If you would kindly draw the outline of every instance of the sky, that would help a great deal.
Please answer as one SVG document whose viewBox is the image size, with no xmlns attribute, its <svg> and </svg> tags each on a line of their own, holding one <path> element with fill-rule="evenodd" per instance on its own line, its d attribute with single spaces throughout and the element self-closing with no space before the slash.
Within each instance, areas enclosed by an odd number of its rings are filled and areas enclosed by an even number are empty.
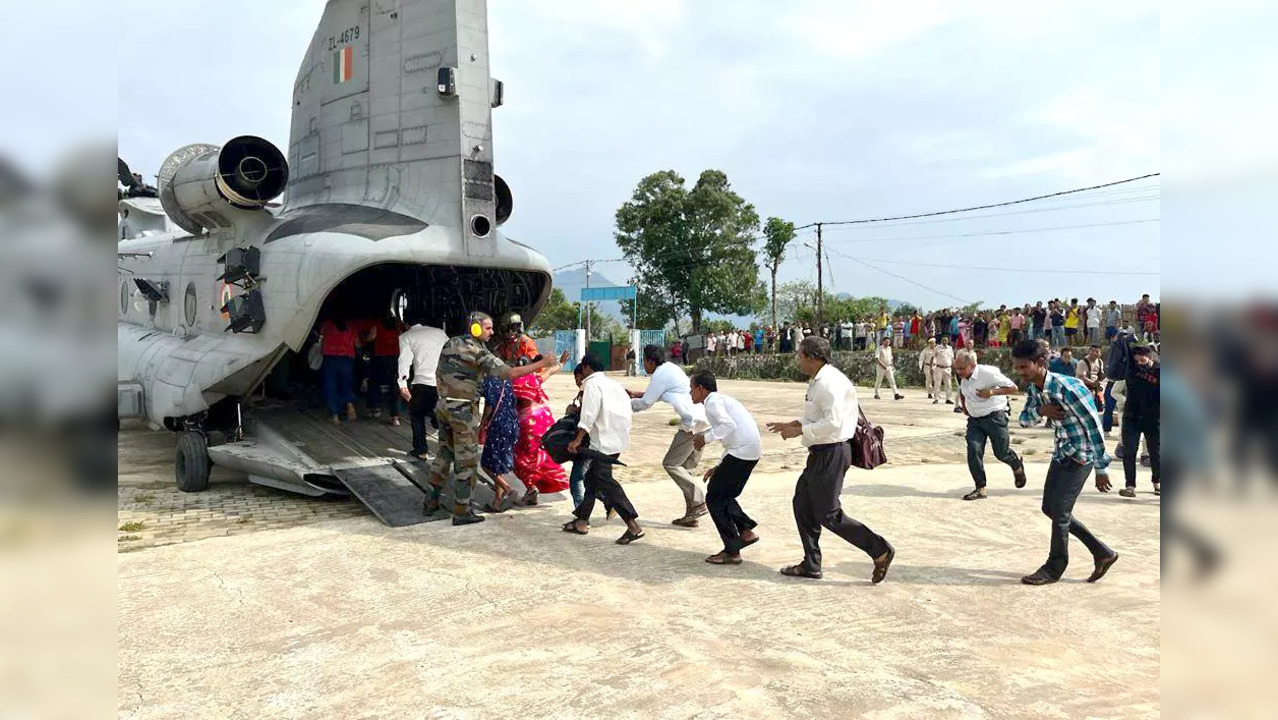
<svg viewBox="0 0 1278 720">
<path fill-rule="evenodd" d="M 514 189 L 515 211 L 503 231 L 543 252 L 553 266 L 620 256 L 613 241 L 613 217 L 643 175 L 673 168 L 692 183 L 705 168 L 718 168 L 763 217 L 776 215 L 800 225 L 979 205 L 1160 172 L 1160 14 L 1156 2 L 748 2 L 658 0 L 600 3 L 583 0 L 489 0 L 492 74 L 506 84 L 506 104 L 493 114 L 496 169 Z M 979 301 L 996 306 L 1061 296 L 1133 302 L 1145 291 L 1159 297 L 1161 182 L 1155 180 L 953 219 L 825 228 L 826 284 L 833 292 L 890 297 L 933 308 Z M 319 0 L 271 0 L 269 13 L 252 0 L 130 0 L 117 6 L 119 152 L 136 170 L 152 176 L 167 153 L 185 144 L 254 133 L 287 147 L 291 85 L 324 3 Z M 780 280 L 816 279 L 814 235 L 806 230 L 796 241 L 780 274 Z M 624 281 L 626 266 L 600 265 L 607 276 Z"/>
</svg>

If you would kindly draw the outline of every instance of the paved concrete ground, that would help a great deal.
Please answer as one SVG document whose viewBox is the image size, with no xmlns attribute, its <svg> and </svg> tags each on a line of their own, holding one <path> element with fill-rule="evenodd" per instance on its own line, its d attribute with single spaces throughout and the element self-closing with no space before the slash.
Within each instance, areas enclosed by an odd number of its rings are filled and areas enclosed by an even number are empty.
<svg viewBox="0 0 1278 720">
<path fill-rule="evenodd" d="M 119 483 L 119 548 L 123 553 L 153 546 L 309 524 L 325 520 L 372 515 L 354 500 L 315 500 L 248 484 L 240 476 L 215 468 L 210 491 L 190 495 L 177 491 L 173 478 L 174 434 L 150 431 L 134 423 L 120 433 L 118 451 Z M 868 388 L 861 388 L 869 418 L 886 427 L 890 462 L 894 465 L 964 461 L 965 451 L 962 436 L 963 418 L 946 405 L 933 405 L 921 390 L 906 390 L 906 401 L 873 400 Z M 668 422 L 675 417 L 666 405 L 661 404 L 635 417 L 631 450 L 624 459 L 630 467 L 623 471 L 625 482 L 671 482 L 659 465 L 674 431 Z M 750 406 L 760 423 L 793 419 L 802 411 L 803 395 L 801 384 L 725 380 L 722 388 Z M 767 436 L 759 472 L 801 469 L 806 454 L 797 443 L 786 443 L 774 436 Z M 1031 460 L 1050 454 L 1051 440 L 1047 431 L 1012 429 L 1015 448 Z M 551 379 L 548 388 L 557 415 L 577 392 L 570 375 L 562 374 Z M 1010 472 L 989 456 L 991 482 L 1010 481 Z M 641 390 L 647 382 L 643 378 L 618 378 L 630 387 Z"/>
<path fill-rule="evenodd" d="M 896 544 L 899 556 L 885 584 L 869 585 L 870 560 L 827 534 L 824 581 L 784 579 L 775 571 L 801 555 L 789 504 L 802 453 L 769 437 L 764 460 L 741 500 L 763 536 L 740 567 L 712 567 L 701 560 L 719 547 L 711 524 L 689 530 L 668 525 L 682 510 L 681 496 L 659 470 L 670 414 L 656 408 L 637 417 L 632 467 L 621 472 L 649 534 L 630 548 L 613 545 L 623 526 L 600 518 L 587 538 L 558 532 L 568 511 L 563 502 L 509 513 L 474 527 L 423 526 L 389 530 L 353 503 L 324 503 L 256 489 L 228 476 L 209 493 L 169 500 L 171 438 L 134 431 L 121 434 L 121 517 L 144 523 L 137 551 L 119 555 L 119 704 L 121 717 L 732 718 L 1118 718 L 1159 716 L 1159 501 L 1146 493 L 1131 501 L 1087 491 L 1078 503 L 1078 516 L 1124 556 L 1101 584 L 1087 585 L 1088 558 L 1077 542 L 1067 581 L 1044 588 L 1024 588 L 1017 579 L 1043 562 L 1049 526 L 1038 510 L 1044 465 L 1031 464 L 1029 488 L 1013 490 L 1009 471 L 991 461 L 991 499 L 969 504 L 956 499 L 970 484 L 962 459 L 961 418 L 907 390 L 908 401 L 866 401 L 869 416 L 888 427 L 890 467 L 849 474 L 844 507 Z M 764 421 L 792 417 L 802 403 L 802 385 L 723 383 Z M 1045 459 L 1050 440 L 1038 430 L 1017 432 L 1030 461 Z M 228 518 L 263 499 L 270 522 L 239 523 Z M 554 379 L 556 409 L 570 397 L 570 380 Z M 359 516 L 333 521 L 322 516 L 336 507 Z M 206 516 L 190 512 L 200 501 L 216 508 Z M 232 536 L 192 541 L 206 532 Z"/>
</svg>

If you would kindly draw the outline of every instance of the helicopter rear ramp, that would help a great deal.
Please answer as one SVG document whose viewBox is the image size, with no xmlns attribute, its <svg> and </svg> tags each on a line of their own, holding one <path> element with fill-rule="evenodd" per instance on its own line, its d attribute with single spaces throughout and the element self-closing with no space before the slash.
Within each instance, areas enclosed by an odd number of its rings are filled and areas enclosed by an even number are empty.
<svg viewBox="0 0 1278 720">
<path fill-rule="evenodd" d="M 411 432 L 407 425 L 393 426 L 375 419 L 335 423 L 320 409 L 300 408 L 288 403 L 267 403 L 248 412 L 245 418 L 246 435 L 243 440 L 209 447 L 209 457 L 215 464 L 247 474 L 253 483 L 318 497 L 352 495 L 365 504 L 386 526 L 398 527 L 451 517 L 446 511 L 427 515 L 423 508 L 429 481 L 429 464 L 405 454 L 411 443 Z M 481 472 L 470 501 L 477 510 L 489 509 L 495 498 L 494 483 Z M 508 499 L 522 496 L 526 489 L 514 476 L 508 478 L 513 490 Z M 453 506 L 452 493 L 446 489 L 440 504 L 445 508 Z M 437 440 L 433 433 L 426 436 L 433 447 Z"/>
</svg>

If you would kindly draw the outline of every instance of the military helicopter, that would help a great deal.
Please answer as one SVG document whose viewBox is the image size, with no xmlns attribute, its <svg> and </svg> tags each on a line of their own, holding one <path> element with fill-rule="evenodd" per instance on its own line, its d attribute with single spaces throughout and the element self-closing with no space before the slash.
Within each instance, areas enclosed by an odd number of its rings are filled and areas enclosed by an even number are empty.
<svg viewBox="0 0 1278 720">
<path fill-rule="evenodd" d="M 406 311 L 455 335 L 469 310 L 512 311 L 532 319 L 548 297 L 552 275 L 545 257 L 499 232 L 514 207 L 510 188 L 493 171 L 491 111 L 504 103 L 504 85 L 490 77 L 485 0 L 328 0 L 294 83 L 288 156 L 259 136 L 237 136 L 221 146 L 194 143 L 174 151 L 160 166 L 156 188 L 149 188 L 120 160 L 119 232 L 118 414 L 178 433 L 175 474 L 178 488 L 191 493 L 208 488 L 211 464 L 246 473 L 253 482 L 316 496 L 354 492 L 390 525 L 420 521 L 420 472 L 403 461 L 391 430 L 376 422 L 334 427 L 317 420 L 298 404 L 253 401 L 272 369 L 300 355 L 327 309 L 339 308 L 348 317 L 378 318 Z"/>
</svg>

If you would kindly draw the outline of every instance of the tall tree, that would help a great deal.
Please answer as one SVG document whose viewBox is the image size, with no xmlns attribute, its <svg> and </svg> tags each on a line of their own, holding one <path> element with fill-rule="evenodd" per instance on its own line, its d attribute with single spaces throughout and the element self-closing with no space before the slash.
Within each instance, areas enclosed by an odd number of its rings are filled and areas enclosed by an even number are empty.
<svg viewBox="0 0 1278 720">
<path fill-rule="evenodd" d="M 765 262 L 770 271 L 771 279 L 771 327 L 777 327 L 777 275 L 780 265 L 784 260 L 786 249 L 795 236 L 795 227 L 792 222 L 788 222 L 776 217 L 769 217 L 764 226 L 764 248 Z"/>
<path fill-rule="evenodd" d="M 760 225 L 756 209 L 732 190 L 724 173 L 716 170 L 704 170 L 691 190 L 686 189 L 684 178 L 670 170 L 650 174 L 639 182 L 632 196 L 616 213 L 616 242 L 635 271 L 635 281 L 641 293 L 662 299 L 671 317 L 690 315 L 693 332 L 700 332 L 705 313 L 752 314 L 762 308 L 757 257 L 752 243 Z"/>
</svg>

